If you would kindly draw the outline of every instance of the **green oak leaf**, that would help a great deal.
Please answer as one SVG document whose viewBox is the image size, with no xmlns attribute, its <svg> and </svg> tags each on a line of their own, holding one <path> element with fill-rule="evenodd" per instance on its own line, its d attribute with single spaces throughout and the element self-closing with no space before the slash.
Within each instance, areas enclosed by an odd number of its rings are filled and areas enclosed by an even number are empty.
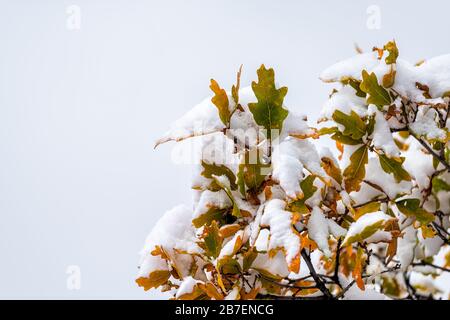
<svg viewBox="0 0 450 320">
<path fill-rule="evenodd" d="M 205 254 L 210 257 L 215 258 L 217 258 L 221 251 L 222 247 L 223 240 L 219 233 L 219 230 L 218 225 L 216 221 L 212 221 L 211 225 L 206 225 L 204 228 L 203 233 L 203 237 Z"/>
<path fill-rule="evenodd" d="M 354 152 L 350 157 L 350 163 L 345 169 L 343 175 L 344 176 L 345 188 L 347 192 L 355 191 L 359 191 L 361 183 L 365 176 L 365 166 L 368 162 L 368 145 L 363 145 Z"/>
<path fill-rule="evenodd" d="M 406 158 L 402 157 L 401 156 L 400 161 L 399 161 L 389 158 L 385 155 L 380 153 L 379 157 L 379 161 L 381 166 L 383 170 L 387 173 L 393 174 L 397 182 L 403 181 L 411 181 L 411 177 L 407 171 L 403 168 L 402 164 Z"/>
<path fill-rule="evenodd" d="M 356 96 L 363 98 L 365 98 L 367 94 L 363 91 L 362 91 L 360 87 L 361 81 L 357 80 L 353 78 L 349 77 L 350 78 L 345 78 L 340 81 L 345 85 L 350 85 L 356 92 Z"/>
<path fill-rule="evenodd" d="M 432 190 L 434 194 L 436 194 L 441 191 L 450 191 L 450 184 L 449 184 L 445 181 L 442 179 L 438 177 L 434 177 L 432 180 Z"/>
<path fill-rule="evenodd" d="M 368 74 L 367 70 L 362 70 L 362 81 L 360 85 L 360 89 L 365 92 L 370 96 L 366 99 L 368 104 L 373 104 L 380 108 L 385 105 L 389 105 L 391 102 L 391 98 L 387 90 L 380 85 L 379 84 L 375 73 Z"/>
<path fill-rule="evenodd" d="M 352 110 L 350 115 L 346 114 L 339 110 L 335 110 L 332 116 L 333 120 L 338 123 L 344 126 L 344 130 L 342 133 L 343 135 L 351 137 L 354 140 L 359 140 L 365 135 L 366 131 L 366 126 L 357 113 Z"/>
<path fill-rule="evenodd" d="M 399 55 L 399 51 L 398 49 L 395 41 L 391 41 L 384 45 L 383 49 L 388 51 L 389 54 L 385 59 L 386 64 L 392 64 L 396 63 L 397 59 Z"/>
<path fill-rule="evenodd" d="M 253 115 L 255 122 L 259 125 L 264 127 L 267 131 L 267 138 L 271 139 L 271 129 L 277 129 L 281 131 L 283 123 L 288 114 L 288 111 L 282 107 L 284 98 L 287 93 L 288 89 L 287 87 L 276 88 L 275 81 L 274 71 L 272 68 L 266 69 L 264 65 L 263 65 L 257 70 L 258 78 L 258 82 L 252 81 L 252 89 L 258 101 L 258 102 L 248 104 L 249 108 Z"/>
<path fill-rule="evenodd" d="M 210 207 L 208 211 L 203 214 L 192 220 L 192 224 L 197 228 L 199 228 L 205 225 L 209 225 L 212 221 L 217 221 L 222 224 L 223 224 L 229 221 L 227 221 L 227 216 L 228 212 L 232 209 L 228 208 L 221 209 L 214 207 Z"/>
</svg>

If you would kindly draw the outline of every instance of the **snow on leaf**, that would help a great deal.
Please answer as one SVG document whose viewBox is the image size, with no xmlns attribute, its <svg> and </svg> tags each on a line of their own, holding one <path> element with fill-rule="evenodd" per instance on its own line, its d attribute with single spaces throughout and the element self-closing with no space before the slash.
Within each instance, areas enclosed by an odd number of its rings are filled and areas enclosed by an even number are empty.
<svg viewBox="0 0 450 320">
<path fill-rule="evenodd" d="M 172 124 L 169 131 L 165 133 L 163 137 L 156 142 L 155 147 L 163 143 L 170 141 L 180 141 L 197 136 L 201 136 L 217 132 L 222 130 L 224 126 L 217 112 L 209 98 L 207 98 L 186 113 Z"/>
<path fill-rule="evenodd" d="M 225 175 L 221 176 L 217 176 L 213 175 L 212 176 L 215 182 L 219 187 L 223 189 L 229 198 L 232 204 L 232 215 L 238 218 L 241 217 L 241 213 L 239 207 L 231 190 L 230 182 L 226 176 Z"/>
<path fill-rule="evenodd" d="M 261 220 L 261 226 L 266 226 L 270 228 L 269 250 L 276 250 L 280 249 L 284 251 L 287 263 L 290 265 L 292 261 L 298 254 L 300 250 L 300 239 L 293 229 L 293 215 L 290 211 L 285 211 L 286 202 L 278 199 L 272 199 L 266 203 L 264 213 Z"/>
<path fill-rule="evenodd" d="M 370 105 L 368 109 L 372 116 L 370 119 L 372 119 L 373 127 L 372 133 L 368 133 L 372 136 L 372 142 L 374 147 L 378 149 L 383 151 L 389 158 L 396 158 L 400 156 L 400 151 L 393 138 L 389 125 L 384 116 L 374 105 Z"/>
<path fill-rule="evenodd" d="M 313 175 L 309 175 L 303 179 L 300 183 L 300 187 L 303 193 L 303 198 L 299 199 L 296 200 L 290 203 L 289 206 L 290 210 L 301 213 L 305 213 L 309 212 L 309 210 L 305 203 L 308 199 L 312 197 L 317 190 L 318 188 L 313 184 L 316 177 Z"/>
<path fill-rule="evenodd" d="M 205 177 L 211 179 L 213 179 L 213 175 L 217 176 L 221 176 L 223 175 L 227 177 L 230 183 L 230 188 L 233 190 L 237 190 L 236 177 L 233 172 L 233 171 L 226 166 L 222 164 L 221 165 L 215 164 L 210 164 L 205 161 L 202 160 L 201 164 L 204 170 L 200 173 Z M 216 190 L 218 189 L 216 185 L 216 187 L 212 186 L 213 189 Z"/>
<path fill-rule="evenodd" d="M 195 253 L 199 253 L 200 248 L 196 244 L 195 230 L 191 224 L 192 210 L 181 204 L 166 212 L 158 221 L 146 239 L 146 243 L 142 251 L 143 258 L 148 255 L 154 250 L 155 246 L 160 246 L 168 249 L 175 249 Z"/>
<path fill-rule="evenodd" d="M 341 81 L 350 78 L 361 80 L 361 70 L 372 70 L 379 66 L 380 62 L 375 52 L 368 52 L 370 53 L 359 54 L 355 56 L 345 60 L 339 62 L 331 66 L 322 72 L 320 76 L 320 79 L 325 82 L 332 82 Z"/>
<path fill-rule="evenodd" d="M 233 204 L 227 194 L 224 190 L 220 190 L 216 192 L 208 190 L 204 190 L 201 194 L 192 217 L 196 220 L 204 215 L 214 215 L 218 214 L 215 209 L 221 210 L 231 208 Z M 199 219 L 201 220 L 205 218 Z"/>
<path fill-rule="evenodd" d="M 317 207 L 314 207 L 311 213 L 308 223 L 308 230 L 309 238 L 316 242 L 319 249 L 323 252 L 326 257 L 331 257 L 331 252 L 328 245 L 329 229 L 327 221 L 321 209 Z"/>
<path fill-rule="evenodd" d="M 388 215 L 381 211 L 376 212 L 368 213 L 362 216 L 355 222 L 351 224 L 348 230 L 347 234 L 342 243 L 342 247 L 356 242 L 361 242 L 373 235 L 376 232 L 383 229 L 388 221 L 394 219 L 394 218 Z"/>
<path fill-rule="evenodd" d="M 365 166 L 368 162 L 368 149 L 367 145 L 363 145 L 356 150 L 350 157 L 350 163 L 345 169 L 343 174 L 344 178 L 345 188 L 347 192 L 355 191 L 359 191 L 361 182 L 365 177 Z"/>
<path fill-rule="evenodd" d="M 429 140 L 432 141 L 436 140 L 440 141 L 445 142 L 447 138 L 447 133 L 442 129 L 438 127 L 437 121 L 438 115 L 436 110 L 431 108 L 421 108 L 417 113 L 415 121 L 411 123 L 409 127 L 412 132 L 418 137 L 425 137 Z"/>
<path fill-rule="evenodd" d="M 397 257 L 400 262 L 402 270 L 406 270 L 411 263 L 413 262 L 414 258 L 414 253 L 416 248 L 417 242 L 417 231 L 412 225 L 403 229 L 403 236 L 398 239 L 398 244 Z"/>
<path fill-rule="evenodd" d="M 244 240 L 244 230 L 240 230 L 233 236 L 234 237 L 224 244 L 220 252 L 218 259 L 220 259 L 226 256 L 231 256 L 235 255 L 242 245 Z"/>
<path fill-rule="evenodd" d="M 311 173 L 328 182 L 329 182 L 329 179 L 321 166 L 321 163 L 319 155 L 315 147 L 310 141 L 294 139 L 286 139 L 276 146 L 273 153 L 272 160 L 273 169 L 272 178 L 280 183 L 280 185 L 286 193 L 291 199 L 303 198 L 303 192 L 300 185 L 301 180 L 304 176 L 303 171 L 304 167 Z"/>
<path fill-rule="evenodd" d="M 377 77 L 374 73 L 369 74 L 366 70 L 362 70 L 362 81 L 360 87 L 362 91 L 366 92 L 369 96 L 367 99 L 367 103 L 376 105 L 380 108 L 391 103 L 391 99 L 387 90 L 382 87 L 378 82 Z"/>
<path fill-rule="evenodd" d="M 288 115 L 288 110 L 283 108 L 283 100 L 288 91 L 287 87 L 276 88 L 275 83 L 274 71 L 272 68 L 266 69 L 264 65 L 261 65 L 257 72 L 258 76 L 258 82 L 252 82 L 252 88 L 258 101 L 255 103 L 249 103 L 248 106 L 254 117 L 257 124 L 263 126 L 267 131 L 267 135 L 268 139 L 271 139 L 271 129 L 277 129 L 281 131 L 283 122 Z"/>
<path fill-rule="evenodd" d="M 190 276 L 184 279 L 181 284 L 177 291 L 176 296 L 177 299 L 184 300 L 192 300 L 197 298 L 201 293 L 197 285 L 200 282 Z"/>
</svg>

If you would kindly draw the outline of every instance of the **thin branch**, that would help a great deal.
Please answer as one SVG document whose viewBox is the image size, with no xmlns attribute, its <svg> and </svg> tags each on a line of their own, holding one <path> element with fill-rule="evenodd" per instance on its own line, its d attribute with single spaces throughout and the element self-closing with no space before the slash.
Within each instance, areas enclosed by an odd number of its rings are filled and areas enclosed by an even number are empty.
<svg viewBox="0 0 450 320">
<path fill-rule="evenodd" d="M 412 266 L 429 266 L 440 270 L 446 272 L 450 272 L 450 269 L 445 268 L 431 263 L 429 263 L 422 261 L 423 262 L 413 263 Z"/>
<path fill-rule="evenodd" d="M 335 262 L 335 266 L 334 273 L 332 279 L 342 288 L 339 278 L 338 274 L 339 272 L 340 259 L 341 247 L 342 238 L 339 238 L 337 244 L 337 248 Z"/>
<path fill-rule="evenodd" d="M 424 141 L 411 132 L 410 132 L 413 137 L 432 155 L 435 158 L 449 171 L 450 171 L 450 165 L 446 162 L 444 158 L 439 155 Z"/>
<path fill-rule="evenodd" d="M 316 272 L 313 265 L 312 264 L 309 256 L 305 249 L 302 249 L 301 254 L 307 265 L 311 275 L 315 281 L 317 285 L 317 288 L 329 299 L 334 299 L 333 295 L 330 292 L 326 286 Z"/>
<path fill-rule="evenodd" d="M 318 287 L 314 285 L 312 286 L 298 286 L 290 284 L 286 284 L 280 283 L 274 280 L 267 277 L 260 273 L 259 275 L 267 281 L 271 282 L 272 283 L 281 287 L 288 288 L 303 290 L 310 289 L 314 289 Z M 296 281 L 301 281 L 299 280 L 298 280 Z"/>
<path fill-rule="evenodd" d="M 445 236 L 447 235 L 440 233 L 443 232 L 447 234 L 449 233 L 443 228 L 436 223 L 434 222 L 432 222 L 432 224 L 436 231 L 438 236 L 447 244 L 450 245 L 450 239 L 449 239 Z"/>
</svg>

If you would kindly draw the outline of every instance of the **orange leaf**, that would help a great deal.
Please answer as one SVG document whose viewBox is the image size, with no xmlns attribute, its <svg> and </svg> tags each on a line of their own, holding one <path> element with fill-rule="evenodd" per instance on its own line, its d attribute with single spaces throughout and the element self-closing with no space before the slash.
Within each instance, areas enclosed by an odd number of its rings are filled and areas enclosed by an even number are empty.
<svg viewBox="0 0 450 320">
<path fill-rule="evenodd" d="M 224 297 L 212 283 L 209 283 L 205 284 L 198 284 L 199 288 L 205 292 L 209 297 L 214 299 L 217 300 L 223 300 Z"/>
<path fill-rule="evenodd" d="M 296 273 L 298 273 L 300 270 L 300 254 L 298 253 L 292 260 L 289 266 L 289 271 Z"/>
<path fill-rule="evenodd" d="M 146 291 L 152 288 L 156 288 L 166 283 L 169 278 L 170 278 L 171 274 L 168 270 L 157 270 L 150 273 L 149 277 L 141 277 L 137 279 L 136 278 L 136 283 Z"/>
<path fill-rule="evenodd" d="M 231 224 L 229 225 L 225 225 L 221 227 L 219 231 L 219 235 L 224 238 L 230 237 L 230 236 L 234 235 L 237 231 L 241 229 L 241 226 L 238 224 Z"/>
<path fill-rule="evenodd" d="M 344 149 L 344 148 L 343 144 L 337 141 L 336 142 L 336 147 L 339 151 L 340 153 L 338 157 L 339 160 L 342 160 Z"/>
</svg>

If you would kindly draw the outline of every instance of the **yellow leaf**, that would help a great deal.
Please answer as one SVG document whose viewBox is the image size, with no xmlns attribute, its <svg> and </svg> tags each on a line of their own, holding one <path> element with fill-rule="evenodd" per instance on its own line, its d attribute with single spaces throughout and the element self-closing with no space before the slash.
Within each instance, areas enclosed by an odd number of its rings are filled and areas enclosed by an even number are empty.
<svg viewBox="0 0 450 320">
<path fill-rule="evenodd" d="M 199 285 L 198 283 L 199 288 L 205 292 L 210 298 L 217 300 L 223 300 L 224 297 L 219 291 L 212 283 L 208 283 L 204 284 L 200 283 Z"/>
<path fill-rule="evenodd" d="M 354 217 L 356 220 L 360 218 L 363 215 L 367 213 L 379 211 L 381 203 L 376 201 L 374 201 L 369 203 L 368 203 L 360 207 L 355 210 L 355 217 Z"/>
<path fill-rule="evenodd" d="M 217 82 L 213 79 L 211 79 L 210 89 L 215 93 L 211 100 L 213 104 L 217 107 L 221 121 L 227 126 L 229 123 L 231 114 L 229 108 L 229 102 L 228 97 L 225 90 L 221 88 L 220 87 Z"/>
</svg>

